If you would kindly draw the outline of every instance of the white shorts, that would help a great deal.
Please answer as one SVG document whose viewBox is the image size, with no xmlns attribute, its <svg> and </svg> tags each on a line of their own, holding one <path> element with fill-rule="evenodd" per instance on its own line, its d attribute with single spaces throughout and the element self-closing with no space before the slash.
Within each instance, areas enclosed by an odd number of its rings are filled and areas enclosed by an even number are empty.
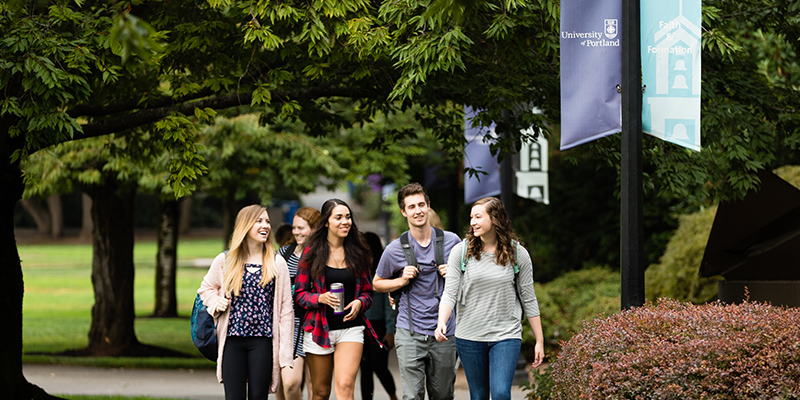
<svg viewBox="0 0 800 400">
<path fill-rule="evenodd" d="M 325 348 L 321 346 L 313 341 L 311 332 L 304 332 L 303 347 L 303 351 L 308 354 L 323 355 L 333 354 L 337 343 L 348 342 L 364 343 L 364 326 L 358 326 L 339 330 L 329 331 L 329 339 L 331 343 L 331 347 Z"/>
</svg>

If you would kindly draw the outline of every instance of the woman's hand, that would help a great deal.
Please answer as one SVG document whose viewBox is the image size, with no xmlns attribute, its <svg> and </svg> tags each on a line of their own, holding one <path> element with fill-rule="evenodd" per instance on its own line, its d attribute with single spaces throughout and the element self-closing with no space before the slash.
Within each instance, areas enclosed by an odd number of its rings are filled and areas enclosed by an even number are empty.
<svg viewBox="0 0 800 400">
<path fill-rule="evenodd" d="M 327 292 L 319 295 L 318 300 L 317 300 L 319 304 L 325 304 L 333 308 L 336 308 L 339 304 L 339 302 L 338 297 L 331 292 Z"/>
<path fill-rule="evenodd" d="M 362 302 L 357 299 L 350 302 L 346 307 L 345 305 L 344 310 L 351 310 L 347 314 L 343 319 L 343 321 L 351 321 L 357 317 L 362 307 Z"/>
<path fill-rule="evenodd" d="M 446 336 L 447 327 L 446 324 L 439 323 L 436 328 L 434 332 L 436 340 L 440 342 L 442 342 L 448 340 Z"/>
<path fill-rule="evenodd" d="M 387 350 L 391 350 L 395 345 L 395 335 L 393 334 L 388 334 L 388 333 L 384 335 L 382 342 Z"/>
<path fill-rule="evenodd" d="M 215 311 L 219 313 L 225 312 L 227 309 L 229 305 L 230 301 L 230 299 L 226 297 L 220 297 L 217 302 L 216 304 Z"/>
<path fill-rule="evenodd" d="M 543 361 L 545 356 L 543 345 L 543 343 L 539 342 L 537 342 L 534 349 L 534 360 L 532 364 L 532 368 L 535 368 L 542 364 Z"/>
</svg>

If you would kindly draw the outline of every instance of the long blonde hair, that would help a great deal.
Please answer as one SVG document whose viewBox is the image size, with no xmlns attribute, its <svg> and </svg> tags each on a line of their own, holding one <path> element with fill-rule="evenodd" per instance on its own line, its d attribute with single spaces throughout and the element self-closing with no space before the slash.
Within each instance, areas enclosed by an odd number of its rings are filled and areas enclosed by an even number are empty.
<svg viewBox="0 0 800 400">
<path fill-rule="evenodd" d="M 244 265 L 249 256 L 249 249 L 245 242 L 250 230 L 260 215 L 266 211 L 265 207 L 256 204 L 245 207 L 239 211 L 229 245 L 229 250 L 226 255 L 223 268 L 223 293 L 231 293 L 238 296 L 241 290 L 244 272 Z M 275 254 L 272 229 L 270 229 L 267 240 L 262 247 L 262 274 L 260 285 L 264 288 L 276 275 Z"/>
</svg>

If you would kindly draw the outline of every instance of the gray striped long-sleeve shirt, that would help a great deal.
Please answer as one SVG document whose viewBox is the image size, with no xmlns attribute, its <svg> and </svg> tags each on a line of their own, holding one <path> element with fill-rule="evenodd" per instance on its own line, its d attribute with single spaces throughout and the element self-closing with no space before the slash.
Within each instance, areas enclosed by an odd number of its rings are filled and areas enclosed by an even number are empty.
<svg viewBox="0 0 800 400">
<path fill-rule="evenodd" d="M 479 261 L 470 256 L 465 272 L 461 272 L 462 242 L 453 248 L 449 257 L 443 296 L 441 301 L 456 311 L 456 325 L 455 334 L 457 338 L 475 341 L 492 342 L 507 339 L 522 339 L 522 327 L 521 322 L 523 309 L 527 317 L 539 316 L 539 309 L 533 285 L 532 262 L 528 251 L 519 245 L 519 271 L 517 282 L 520 298 L 518 298 L 514 285 L 513 257 L 509 265 L 503 266 L 494 263 L 494 254 L 483 252 Z M 460 286 L 464 295 L 458 293 Z M 461 279 L 465 281 L 461 287 Z"/>
</svg>

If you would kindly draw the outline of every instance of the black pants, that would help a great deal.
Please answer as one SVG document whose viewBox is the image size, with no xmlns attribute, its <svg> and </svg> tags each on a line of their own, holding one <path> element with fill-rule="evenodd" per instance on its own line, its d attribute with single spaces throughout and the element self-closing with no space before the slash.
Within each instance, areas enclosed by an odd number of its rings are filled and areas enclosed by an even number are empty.
<svg viewBox="0 0 800 400">
<path fill-rule="evenodd" d="M 250 337 L 228 336 L 223 350 L 222 369 L 222 374 L 226 400 L 266 400 L 268 395 L 271 382 L 273 357 L 272 338 L 264 337 Z"/>
<path fill-rule="evenodd" d="M 374 391 L 373 372 L 375 373 L 388 394 L 395 394 L 396 388 L 390 371 L 388 368 L 388 357 L 389 353 L 387 349 L 382 348 L 377 344 L 373 343 L 371 338 L 367 334 L 365 329 L 365 339 L 362 359 L 360 365 L 361 370 L 360 379 L 362 396 L 362 400 L 372 400 Z M 385 321 L 381 320 L 370 321 L 379 339 L 382 339 L 385 334 Z"/>
</svg>

